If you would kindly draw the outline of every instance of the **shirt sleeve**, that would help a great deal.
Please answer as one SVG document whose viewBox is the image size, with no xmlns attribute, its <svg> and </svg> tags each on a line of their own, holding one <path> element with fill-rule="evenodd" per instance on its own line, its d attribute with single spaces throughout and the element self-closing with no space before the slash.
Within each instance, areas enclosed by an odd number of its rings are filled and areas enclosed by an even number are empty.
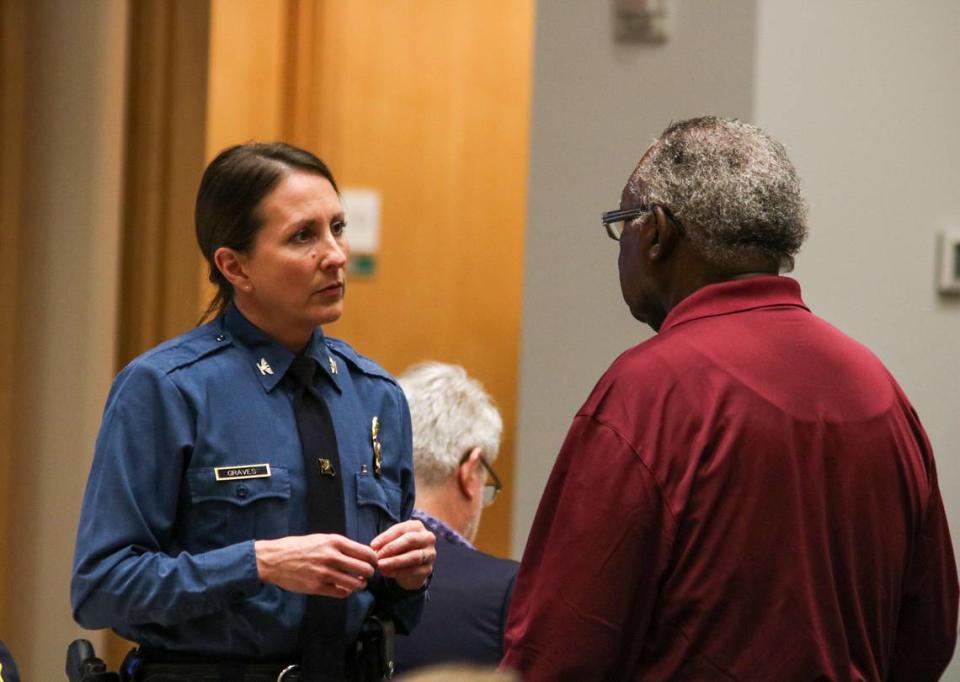
<svg viewBox="0 0 960 682">
<path fill-rule="evenodd" d="M 934 470 L 932 492 L 923 526 L 917 538 L 908 567 L 897 626 L 893 658 L 888 679 L 892 681 L 907 680 L 918 682 L 938 680 L 952 657 L 957 638 L 958 592 L 957 571 L 945 513 Z"/>
<path fill-rule="evenodd" d="M 0 640 L 0 682 L 20 682 L 18 671 L 12 656 L 9 650 L 4 643 Z"/>
<path fill-rule="evenodd" d="M 549 479 L 531 531 L 516 582 L 508 618 L 503 667 L 517 669 L 525 680 L 615 679 L 623 675 L 623 650 L 643 641 L 672 543 L 674 524 L 665 507 L 658 486 L 634 449 L 614 430 L 591 416 L 577 415 Z"/>
<path fill-rule="evenodd" d="M 183 472 L 194 442 L 196 418 L 186 400 L 167 374 L 142 362 L 135 362 L 117 377 L 108 399 L 81 510 L 71 585 L 71 599 L 75 620 L 84 627 L 124 629 L 128 626 L 145 623 L 168 625 L 217 611 L 260 590 L 252 540 L 196 554 L 176 550 L 175 529 Z"/>
<path fill-rule="evenodd" d="M 371 584 L 371 590 L 375 595 L 378 611 L 393 620 L 399 634 L 409 634 L 419 622 L 422 614 L 427 585 L 417 590 L 410 591 L 403 588 L 392 579 L 384 578 L 377 573 L 379 580 Z M 411 417 L 405 397 L 399 388 L 395 388 L 397 396 L 401 439 L 403 446 L 401 455 L 400 474 L 402 495 L 401 504 L 401 522 L 409 519 L 413 511 L 415 492 L 413 469 Z"/>
</svg>

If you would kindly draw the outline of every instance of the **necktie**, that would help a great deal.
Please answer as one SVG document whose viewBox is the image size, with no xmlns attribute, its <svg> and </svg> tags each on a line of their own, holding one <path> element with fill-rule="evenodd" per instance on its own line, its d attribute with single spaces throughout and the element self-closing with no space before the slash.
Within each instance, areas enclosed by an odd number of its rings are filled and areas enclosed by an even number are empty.
<svg viewBox="0 0 960 682">
<path fill-rule="evenodd" d="M 311 358 L 302 355 L 295 358 L 289 370 L 296 384 L 293 407 L 300 439 L 307 487 L 307 532 L 345 534 L 345 510 L 341 468 L 335 432 L 328 407 L 313 385 L 318 364 Z M 340 682 L 346 678 L 345 663 L 346 652 L 345 629 L 346 615 L 345 600 L 311 595 L 307 597 L 302 637 L 302 675 L 306 682 Z"/>
</svg>

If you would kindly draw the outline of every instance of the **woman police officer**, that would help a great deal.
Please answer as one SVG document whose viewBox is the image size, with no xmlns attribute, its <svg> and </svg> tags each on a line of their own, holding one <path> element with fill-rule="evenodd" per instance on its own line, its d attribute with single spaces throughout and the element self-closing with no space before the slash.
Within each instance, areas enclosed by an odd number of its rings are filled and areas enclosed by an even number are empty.
<svg viewBox="0 0 960 682">
<path fill-rule="evenodd" d="M 409 414 L 403 394 L 390 375 L 341 341 L 325 336 L 320 325 L 336 321 L 342 314 L 347 256 L 346 223 L 332 172 L 313 154 L 283 143 L 249 144 L 226 148 L 206 169 L 198 192 L 196 218 L 197 238 L 219 292 L 208 310 L 212 320 L 143 354 L 118 374 L 108 398 L 81 512 L 71 589 L 75 620 L 85 628 L 109 627 L 140 645 L 138 679 L 150 679 L 151 668 L 184 679 L 215 666 L 221 679 L 278 679 L 275 670 L 304 661 L 300 679 L 357 679 L 361 675 L 350 653 L 368 614 L 390 617 L 402 633 L 416 624 L 434 557 L 434 536 L 410 516 L 414 495 Z"/>
</svg>

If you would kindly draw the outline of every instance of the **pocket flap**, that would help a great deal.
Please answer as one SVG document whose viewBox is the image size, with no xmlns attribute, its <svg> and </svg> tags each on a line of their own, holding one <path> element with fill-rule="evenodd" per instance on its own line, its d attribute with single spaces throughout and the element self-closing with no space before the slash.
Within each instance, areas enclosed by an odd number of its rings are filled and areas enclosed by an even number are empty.
<svg viewBox="0 0 960 682">
<path fill-rule="evenodd" d="M 401 490 L 388 484 L 379 482 L 373 475 L 356 473 L 357 505 L 370 505 L 379 507 L 391 518 L 395 521 L 400 522 Z"/>
<path fill-rule="evenodd" d="M 291 493 L 288 468 L 272 465 L 270 477 L 217 480 L 215 467 L 200 467 L 188 469 L 186 475 L 193 504 L 210 501 L 222 501 L 244 506 L 262 498 L 289 498 Z"/>
</svg>

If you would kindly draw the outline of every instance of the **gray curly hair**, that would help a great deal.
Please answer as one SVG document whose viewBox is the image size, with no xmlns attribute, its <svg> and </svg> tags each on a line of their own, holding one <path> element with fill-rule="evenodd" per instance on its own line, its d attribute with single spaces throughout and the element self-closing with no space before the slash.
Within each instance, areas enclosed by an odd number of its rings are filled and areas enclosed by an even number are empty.
<svg viewBox="0 0 960 682">
<path fill-rule="evenodd" d="M 626 188 L 637 200 L 666 207 L 686 229 L 688 236 L 705 258 L 718 267 L 735 266 L 745 255 L 767 257 L 776 260 L 782 272 L 792 270 L 795 255 L 807 235 L 806 204 L 801 194 L 799 179 L 783 145 L 755 126 L 733 119 L 705 116 L 673 123 L 664 130 L 631 176 Z"/>
</svg>

